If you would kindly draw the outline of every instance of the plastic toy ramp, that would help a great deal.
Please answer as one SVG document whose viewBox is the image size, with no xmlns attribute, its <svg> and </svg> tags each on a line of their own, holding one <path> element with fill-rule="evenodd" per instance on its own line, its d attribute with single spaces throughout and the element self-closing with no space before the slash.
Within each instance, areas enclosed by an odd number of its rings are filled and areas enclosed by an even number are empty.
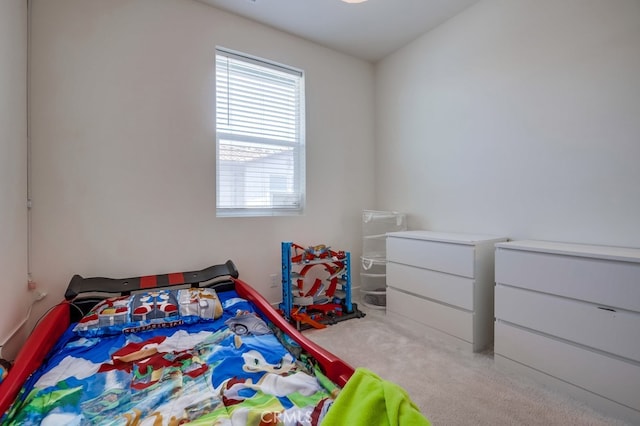
<svg viewBox="0 0 640 426">
<path fill-rule="evenodd" d="M 314 328 L 318 329 L 322 329 L 327 327 L 327 325 L 314 320 L 308 315 L 304 313 L 301 313 L 296 311 L 291 314 L 292 319 L 297 322 L 301 324 L 305 324 Z"/>
</svg>

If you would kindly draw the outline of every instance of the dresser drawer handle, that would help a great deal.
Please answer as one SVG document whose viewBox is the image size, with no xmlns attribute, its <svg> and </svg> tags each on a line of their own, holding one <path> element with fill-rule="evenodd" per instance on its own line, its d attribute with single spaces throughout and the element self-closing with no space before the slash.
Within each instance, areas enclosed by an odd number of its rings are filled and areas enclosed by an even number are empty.
<svg viewBox="0 0 640 426">
<path fill-rule="evenodd" d="M 611 308 L 602 307 L 598 307 L 598 309 L 604 310 L 612 312 L 616 312 L 616 310 Z"/>
</svg>

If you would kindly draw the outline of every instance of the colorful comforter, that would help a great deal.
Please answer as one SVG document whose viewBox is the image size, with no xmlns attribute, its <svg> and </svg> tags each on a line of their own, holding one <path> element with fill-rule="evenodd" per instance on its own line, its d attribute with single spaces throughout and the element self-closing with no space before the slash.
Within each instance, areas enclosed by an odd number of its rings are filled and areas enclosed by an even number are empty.
<svg viewBox="0 0 640 426">
<path fill-rule="evenodd" d="M 17 400 L 0 423 L 8 425 L 94 425 L 232 425 L 287 424 L 315 425 L 320 423 L 333 401 L 335 386 L 329 382 L 302 357 L 293 357 L 292 343 L 273 333 L 248 301 L 227 292 L 220 294 L 224 314 L 216 320 L 100 337 L 78 336 L 70 327 L 45 364 L 29 380 Z"/>
</svg>

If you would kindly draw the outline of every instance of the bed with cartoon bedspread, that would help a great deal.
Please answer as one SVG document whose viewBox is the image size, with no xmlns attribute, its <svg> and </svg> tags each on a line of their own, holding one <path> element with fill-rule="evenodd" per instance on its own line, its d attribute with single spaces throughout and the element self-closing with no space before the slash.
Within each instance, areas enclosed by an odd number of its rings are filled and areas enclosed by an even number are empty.
<svg viewBox="0 0 640 426">
<path fill-rule="evenodd" d="M 239 296 L 235 290 L 219 292 L 211 288 L 187 288 L 178 290 L 160 289 L 102 300 L 78 321 L 67 328 L 43 364 L 25 383 L 14 403 L 1 420 L 2 425 L 82 425 L 89 424 L 112 425 L 175 425 L 188 423 L 195 425 L 258 424 L 320 424 L 338 389 L 322 372 L 311 356 L 260 313 L 253 303 Z"/>
</svg>

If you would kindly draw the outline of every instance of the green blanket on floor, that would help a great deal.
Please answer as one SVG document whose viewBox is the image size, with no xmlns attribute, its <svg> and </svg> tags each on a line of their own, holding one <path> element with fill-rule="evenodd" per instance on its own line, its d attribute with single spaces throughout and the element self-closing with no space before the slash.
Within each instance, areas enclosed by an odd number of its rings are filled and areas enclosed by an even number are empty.
<svg viewBox="0 0 640 426">
<path fill-rule="evenodd" d="M 415 426 L 430 425 L 429 421 L 421 414 L 418 408 L 411 400 L 406 391 L 396 384 L 382 379 L 371 371 L 364 368 L 357 368 L 332 405 L 322 423 L 323 426 L 344 425 L 354 426 L 361 425 L 365 426 L 380 425 L 398 425 Z"/>
</svg>

